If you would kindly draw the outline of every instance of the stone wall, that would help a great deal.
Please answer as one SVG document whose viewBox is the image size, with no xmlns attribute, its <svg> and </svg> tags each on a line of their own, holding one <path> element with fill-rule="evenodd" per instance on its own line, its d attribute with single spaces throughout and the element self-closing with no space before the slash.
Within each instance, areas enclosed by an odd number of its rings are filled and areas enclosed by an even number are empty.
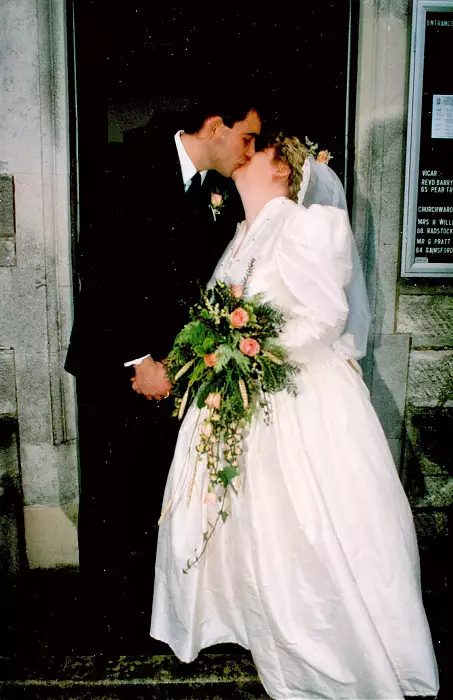
<svg viewBox="0 0 453 700">
<path fill-rule="evenodd" d="M 373 319 L 367 357 L 363 362 L 365 378 L 413 508 L 421 546 L 446 552 L 453 493 L 452 462 L 448 438 L 453 416 L 453 279 L 439 284 L 425 280 L 409 281 L 400 278 L 405 167 L 405 156 L 412 3 L 401 0 L 361 0 L 359 67 L 357 95 L 356 150 L 353 226 L 363 257 Z"/>
<path fill-rule="evenodd" d="M 4 583 L 8 578 L 13 577 L 20 573 L 24 563 L 23 513 L 22 504 L 22 489 L 19 459 L 18 429 L 14 353 L 11 349 L 0 347 L 0 580 Z"/>
<path fill-rule="evenodd" d="M 450 441 L 453 428 L 453 282 L 438 287 L 420 281 L 415 285 L 401 283 L 397 317 L 397 329 L 411 334 L 411 348 L 408 372 L 406 416 L 406 443 L 403 479 L 413 507 L 421 546 L 429 547 L 447 545 L 447 538 L 450 533 L 453 497 L 453 454 Z"/>
<path fill-rule="evenodd" d="M 74 392 L 72 382 L 62 367 L 70 328 L 72 303 L 70 260 L 69 171 L 66 32 L 65 3 L 60 0 L 18 0 L 0 3 L 0 81 L 2 96 L 0 103 L 0 347 L 0 382 L 6 382 L 6 406 L 1 405 L 2 446 L 0 476 L 12 483 L 20 482 L 17 493 L 21 495 L 27 557 L 31 568 L 77 564 L 76 514 L 78 487 Z M 7 536 L 12 538 L 10 567 L 15 565 L 14 527 Z"/>
</svg>

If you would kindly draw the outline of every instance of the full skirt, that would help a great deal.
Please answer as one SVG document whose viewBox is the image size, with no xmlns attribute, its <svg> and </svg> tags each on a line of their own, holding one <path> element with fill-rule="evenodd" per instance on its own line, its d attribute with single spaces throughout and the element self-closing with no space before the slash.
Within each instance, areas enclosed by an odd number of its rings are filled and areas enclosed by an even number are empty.
<svg viewBox="0 0 453 700">
<path fill-rule="evenodd" d="M 298 393 L 295 398 L 284 392 L 271 396 L 271 424 L 256 416 L 244 441 L 245 450 L 237 496 L 233 494 L 228 504 L 229 517 L 224 524 L 220 522 L 201 560 L 185 574 L 186 562 L 202 549 L 207 523 L 214 521 L 220 508 L 204 504 L 208 483 L 207 469 L 197 462 L 196 446 L 203 411 L 191 406 L 182 425 L 163 501 L 164 508 L 173 499 L 160 526 L 156 566 L 151 635 L 167 643 L 182 661 L 192 662 L 202 648 L 224 642 L 235 642 L 250 650 L 266 692 L 275 699 L 400 700 L 406 695 L 435 695 L 438 690 L 437 668 L 421 595 L 418 552 L 411 511 L 381 427 L 360 374 L 342 357 L 328 347 L 305 366 L 298 379 Z"/>
</svg>

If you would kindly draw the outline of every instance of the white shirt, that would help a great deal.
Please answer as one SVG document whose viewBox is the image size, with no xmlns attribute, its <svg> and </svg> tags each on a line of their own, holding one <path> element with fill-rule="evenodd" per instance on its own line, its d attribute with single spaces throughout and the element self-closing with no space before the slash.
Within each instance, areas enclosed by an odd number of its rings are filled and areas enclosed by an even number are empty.
<svg viewBox="0 0 453 700">
<path fill-rule="evenodd" d="M 185 191 L 187 191 L 193 177 L 197 173 L 197 169 L 191 160 L 184 147 L 181 138 L 181 134 L 184 133 L 183 130 L 179 130 L 174 136 L 175 143 L 180 164 L 183 183 Z M 149 354 L 131 361 L 125 362 L 123 366 L 127 367 L 133 365 L 140 364 L 145 359 L 151 355 Z M 201 179 L 202 184 L 208 171 L 200 171 Z"/>
<path fill-rule="evenodd" d="M 181 136 L 184 132 L 181 130 L 175 134 L 174 138 L 180 163 L 183 182 L 185 191 L 187 191 L 193 177 L 196 174 L 197 170 L 186 151 L 182 143 Z M 200 172 L 202 184 L 206 176 L 207 172 L 206 170 Z"/>
</svg>

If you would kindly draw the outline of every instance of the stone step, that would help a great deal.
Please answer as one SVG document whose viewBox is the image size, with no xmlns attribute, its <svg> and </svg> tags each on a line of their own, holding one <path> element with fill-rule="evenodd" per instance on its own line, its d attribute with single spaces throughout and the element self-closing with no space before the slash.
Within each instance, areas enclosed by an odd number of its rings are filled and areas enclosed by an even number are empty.
<svg viewBox="0 0 453 700">
<path fill-rule="evenodd" d="M 137 656 L 108 656 L 100 654 L 90 656 L 62 657 L 0 657 L 0 698 L 7 700 L 13 700 L 17 698 L 47 700 L 95 699 L 112 700 L 132 699 L 185 700 L 221 700 L 225 698 L 248 700 L 259 698 L 263 700 L 268 697 L 259 681 L 256 670 L 248 654 L 205 654 L 200 655 L 192 664 L 182 664 L 173 655 Z"/>
<path fill-rule="evenodd" d="M 235 654 L 201 653 L 195 661 L 189 664 L 181 663 L 174 655 L 121 655 L 117 656 L 102 654 L 80 656 L 12 657 L 0 656 L 0 699 L 5 700 L 215 700 L 270 700 L 258 679 L 256 669 L 248 652 L 239 650 Z M 437 700 L 452 700 L 450 676 L 441 672 L 441 689 Z M 436 700 L 427 697 L 421 698 L 412 697 L 406 700 Z"/>
</svg>

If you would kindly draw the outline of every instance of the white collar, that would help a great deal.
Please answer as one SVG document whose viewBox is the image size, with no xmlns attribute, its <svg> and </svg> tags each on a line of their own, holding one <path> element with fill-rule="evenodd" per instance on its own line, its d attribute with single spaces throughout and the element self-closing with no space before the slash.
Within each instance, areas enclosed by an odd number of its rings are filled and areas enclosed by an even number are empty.
<svg viewBox="0 0 453 700">
<path fill-rule="evenodd" d="M 183 182 L 186 191 L 192 178 L 196 174 L 197 170 L 186 151 L 182 143 L 181 136 L 183 129 L 175 133 L 174 138 L 180 163 Z M 200 171 L 201 179 L 202 183 L 206 177 L 207 171 Z"/>
</svg>

